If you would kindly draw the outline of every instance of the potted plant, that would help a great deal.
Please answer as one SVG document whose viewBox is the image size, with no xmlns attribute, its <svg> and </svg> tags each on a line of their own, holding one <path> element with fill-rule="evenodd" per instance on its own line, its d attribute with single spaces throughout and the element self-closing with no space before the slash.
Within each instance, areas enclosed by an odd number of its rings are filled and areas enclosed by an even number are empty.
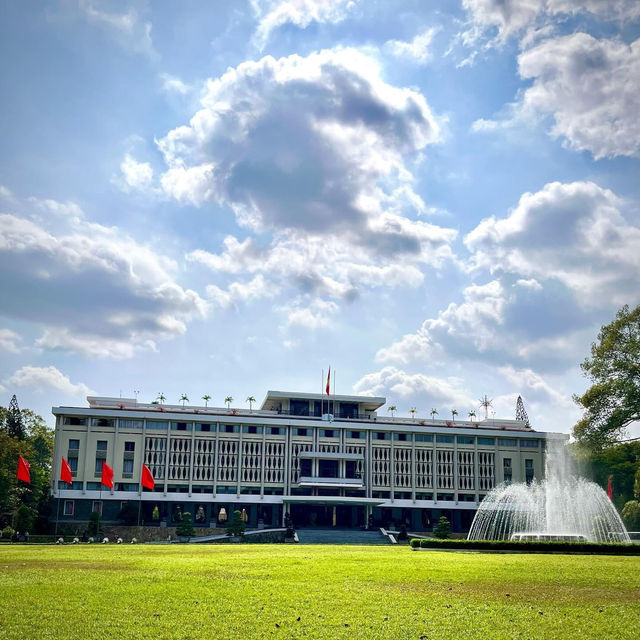
<svg viewBox="0 0 640 640">
<path fill-rule="evenodd" d="M 185 511 L 182 515 L 180 520 L 177 525 L 176 530 L 176 534 L 181 542 L 188 542 L 191 537 L 195 535 L 195 530 L 192 524 L 192 517 L 190 512 Z"/>
</svg>

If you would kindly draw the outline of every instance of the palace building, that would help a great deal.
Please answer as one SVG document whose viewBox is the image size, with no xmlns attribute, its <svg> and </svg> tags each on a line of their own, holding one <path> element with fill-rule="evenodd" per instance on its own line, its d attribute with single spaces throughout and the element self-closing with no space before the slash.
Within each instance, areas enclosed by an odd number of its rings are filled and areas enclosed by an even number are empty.
<svg viewBox="0 0 640 640">
<path fill-rule="evenodd" d="M 535 431 L 525 421 L 492 419 L 468 421 L 395 417 L 378 414 L 386 398 L 269 391 L 259 409 L 252 410 L 139 403 L 136 399 L 87 397 L 89 407 L 54 407 L 56 422 L 53 478 L 59 478 L 62 457 L 70 463 L 73 484 L 54 481 L 53 496 L 60 499 L 59 524 L 87 522 L 92 511 L 101 512 L 104 522 L 117 522 L 120 509 L 129 502 L 138 506 L 145 525 L 172 526 L 183 511 L 192 513 L 196 527 L 225 526 L 229 513 L 245 509 L 249 527 L 280 527 L 289 513 L 295 527 L 361 527 L 369 523 L 382 526 L 405 524 L 412 531 L 430 531 L 441 515 L 447 516 L 454 531 L 468 531 L 479 502 L 497 483 L 530 481 L 543 475 L 547 439 L 566 439 L 566 435 Z M 141 489 L 142 464 L 148 466 L 156 482 L 153 490 Z M 100 484 L 103 462 L 114 470 L 112 489 Z"/>
</svg>

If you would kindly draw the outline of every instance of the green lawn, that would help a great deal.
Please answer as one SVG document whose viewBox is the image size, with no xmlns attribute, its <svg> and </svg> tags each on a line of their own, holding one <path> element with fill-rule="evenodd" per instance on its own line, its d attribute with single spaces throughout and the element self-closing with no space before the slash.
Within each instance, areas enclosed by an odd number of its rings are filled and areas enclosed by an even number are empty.
<svg viewBox="0 0 640 640">
<path fill-rule="evenodd" d="M 406 547 L 366 547 L 258 545 L 23 546 L 0 546 L 0 639 L 37 640 L 51 638 L 73 640 L 139 638 L 180 640 L 184 639 L 315 638 L 427 639 L 446 638 L 563 638 L 638 638 L 640 626 L 640 557 L 491 554 L 440 552 L 412 552 Z"/>
</svg>

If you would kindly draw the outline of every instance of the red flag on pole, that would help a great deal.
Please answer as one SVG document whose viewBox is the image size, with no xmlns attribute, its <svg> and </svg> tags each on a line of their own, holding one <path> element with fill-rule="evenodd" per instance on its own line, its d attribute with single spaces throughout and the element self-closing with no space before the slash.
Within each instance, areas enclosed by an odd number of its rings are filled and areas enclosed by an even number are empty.
<svg viewBox="0 0 640 640">
<path fill-rule="evenodd" d="M 610 500 L 612 499 L 613 492 L 612 483 L 612 476 L 608 476 L 607 490 L 607 494 Z"/>
<path fill-rule="evenodd" d="M 101 484 L 109 488 L 113 488 L 113 470 L 103 461 L 102 468 Z"/>
<path fill-rule="evenodd" d="M 329 396 L 330 394 L 330 368 L 329 366 L 328 373 L 326 387 L 326 395 Z"/>
<path fill-rule="evenodd" d="M 71 467 L 66 459 L 62 457 L 61 463 L 60 480 L 71 485 L 73 481 Z"/>
<path fill-rule="evenodd" d="M 30 483 L 30 464 L 21 456 L 19 456 L 17 472 L 17 479 L 21 480 L 27 483 Z"/>
<path fill-rule="evenodd" d="M 142 478 L 141 483 L 143 487 L 153 490 L 155 485 L 154 478 L 150 470 L 147 466 L 143 464 L 142 471 Z"/>
</svg>

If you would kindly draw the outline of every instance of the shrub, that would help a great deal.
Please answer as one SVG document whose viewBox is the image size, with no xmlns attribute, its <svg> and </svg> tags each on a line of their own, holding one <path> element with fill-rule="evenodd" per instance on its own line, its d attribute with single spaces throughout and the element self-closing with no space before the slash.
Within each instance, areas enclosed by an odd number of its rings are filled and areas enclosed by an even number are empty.
<svg viewBox="0 0 640 640">
<path fill-rule="evenodd" d="M 185 511 L 182 515 L 180 520 L 177 525 L 176 530 L 176 534 L 180 537 L 190 537 L 196 534 L 192 523 L 192 517 L 190 512 Z"/>
<path fill-rule="evenodd" d="M 451 532 L 451 528 L 450 524 L 448 520 L 445 516 L 441 516 L 438 521 L 433 531 L 433 535 L 437 538 L 446 539 L 450 537 Z"/>
<path fill-rule="evenodd" d="M 102 525 L 100 515 L 98 512 L 92 512 L 89 517 L 89 521 L 88 525 L 87 530 L 88 535 L 92 537 L 98 537 L 102 529 Z"/>
<path fill-rule="evenodd" d="M 36 515 L 35 511 L 23 503 L 16 510 L 13 515 L 13 519 L 12 523 L 15 530 L 21 532 L 21 534 L 31 529 L 34 519 Z"/>
<path fill-rule="evenodd" d="M 626 543 L 608 543 L 556 541 L 531 541 L 442 539 L 432 538 L 420 540 L 420 548 L 443 549 L 456 549 L 460 550 L 467 549 L 495 551 L 515 551 L 525 553 L 529 552 L 544 553 L 554 552 L 607 554 L 640 555 L 640 546 Z"/>
<path fill-rule="evenodd" d="M 236 536 L 243 536 L 245 531 L 245 524 L 242 518 L 242 514 L 240 510 L 235 510 L 232 515 L 232 519 L 227 528 L 227 535 Z"/>
<path fill-rule="evenodd" d="M 632 531 L 636 531 L 640 530 L 640 502 L 636 500 L 632 500 L 625 503 L 621 514 L 628 529 Z"/>
<path fill-rule="evenodd" d="M 410 546 L 413 548 L 419 548 L 420 546 L 421 540 L 417 538 L 414 538 L 410 540 Z"/>
<path fill-rule="evenodd" d="M 7 525 L 1 532 L 2 538 L 7 539 L 11 539 L 15 532 L 15 531 L 11 526 Z"/>
</svg>

